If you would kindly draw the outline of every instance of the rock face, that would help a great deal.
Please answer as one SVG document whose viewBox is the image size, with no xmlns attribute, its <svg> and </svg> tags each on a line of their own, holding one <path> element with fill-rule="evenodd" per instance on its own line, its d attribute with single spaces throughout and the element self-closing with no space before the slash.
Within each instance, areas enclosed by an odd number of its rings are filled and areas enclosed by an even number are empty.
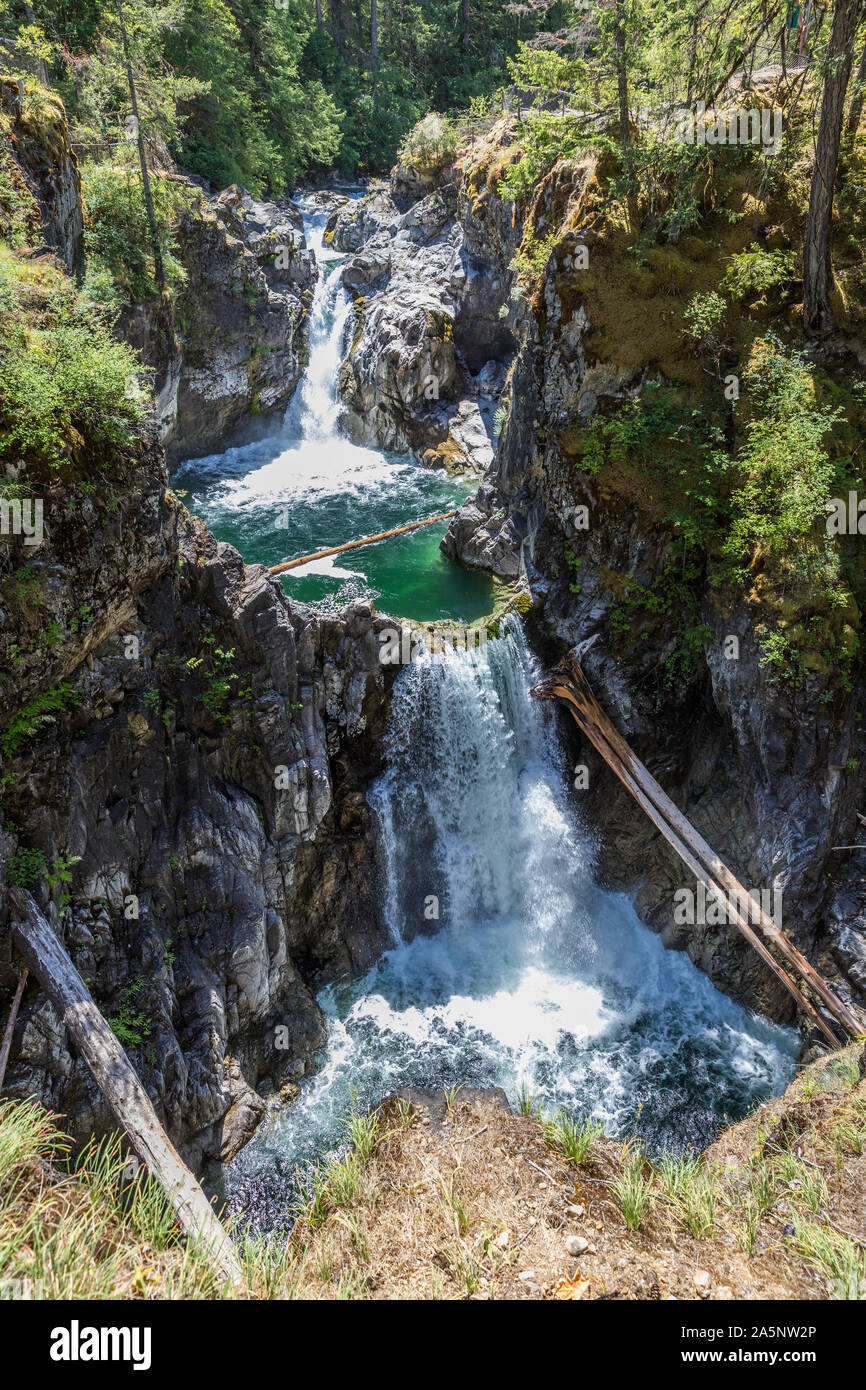
<svg viewBox="0 0 866 1390">
<path fill-rule="evenodd" d="M 75 430 L 63 469 L 23 458 L 13 480 L 42 502 L 43 525 L 34 536 L 7 535 L 0 596 L 0 743 L 3 757 L 0 888 L 13 881 L 31 889 L 127 1049 L 173 1139 L 197 1171 L 221 1164 L 245 1142 L 268 1107 L 289 1099 L 326 1035 L 314 992 L 323 979 L 372 964 L 388 939 L 381 912 L 375 833 L 363 790 L 379 768 L 388 697 L 376 631 L 383 623 L 366 603 L 327 619 L 289 601 L 279 582 L 214 539 L 169 493 L 162 433 L 181 451 L 217 447 L 256 402 L 262 410 L 283 408 L 300 373 L 301 333 L 315 271 L 296 208 L 257 202 L 235 187 L 189 213 L 180 232 L 190 280 L 174 319 L 170 299 L 129 311 L 120 328 L 159 369 L 157 417 L 136 446 L 92 446 Z M 114 1128 L 113 1118 L 33 978 L 25 993 L 6 1076 L 6 1088 L 62 1112 L 76 1140 Z M 32 229 L 74 263 L 79 185 L 59 107 L 57 141 L 13 168 L 33 199 L 21 236 Z M 6 894 L 0 891 L 0 995 L 5 1005 L 16 980 Z M 11 161 L 23 160 L 23 130 Z"/>
<path fill-rule="evenodd" d="M 70 272 L 79 269 L 82 261 L 83 217 L 77 160 L 69 144 L 64 112 L 58 98 L 45 94 L 41 114 L 31 113 L 14 78 L 5 77 L 0 80 L 0 109 L 11 122 L 9 134 L 16 182 L 20 181 L 38 206 L 42 243 L 54 250 Z"/>
<path fill-rule="evenodd" d="M 604 488 L 575 462 L 569 447 L 568 423 L 639 391 L 650 377 L 650 367 L 624 370 L 613 355 L 599 362 L 594 351 L 592 305 L 582 296 L 572 267 L 579 238 L 568 232 L 560 239 L 531 300 L 520 306 L 513 326 L 522 339 L 506 391 L 507 422 L 477 494 L 452 522 L 442 548 L 464 563 L 512 580 L 521 575 L 533 595 L 533 627 L 549 656 L 592 640 L 582 664 L 601 704 L 681 809 L 747 887 L 780 892 L 782 926 L 847 1000 L 866 1005 L 866 946 L 861 871 L 837 883 L 841 860 L 831 847 L 863 840 L 853 816 L 863 794 L 863 743 L 858 712 L 865 702 L 862 670 L 849 690 L 831 691 L 832 672 L 809 681 L 808 691 L 790 692 L 762 665 L 750 600 L 726 609 L 710 586 L 699 587 L 693 628 L 701 633 L 695 665 L 682 665 L 683 615 L 676 604 L 660 615 L 636 611 L 619 634 L 612 620 L 629 581 L 649 589 L 682 564 L 670 534 L 651 526 L 629 497 Z M 609 886 L 633 892 L 638 911 L 674 948 L 685 949 L 724 991 L 779 1020 L 793 1017 L 789 998 L 732 926 L 676 923 L 674 892 L 692 879 L 596 755 L 564 720 L 576 761 L 589 767 L 589 787 L 581 803 L 601 831 L 601 869 Z M 534 211 L 556 226 L 556 209 L 546 207 L 541 191 Z M 733 635 L 739 640 L 739 660 L 725 658 L 725 640 Z M 584 167 L 568 173 L 576 193 L 589 172 Z"/>
<path fill-rule="evenodd" d="M 171 369 L 165 386 L 157 389 L 163 437 L 171 460 L 223 449 L 249 422 L 266 422 L 284 411 L 300 379 L 306 354 L 305 325 L 317 273 L 314 258 L 306 249 L 301 215 L 293 205 L 256 202 L 245 190 L 232 186 L 212 202 L 192 209 L 181 221 L 178 247 L 188 278 L 178 303 L 176 322 L 180 346 L 179 361 Z"/>
<path fill-rule="evenodd" d="M 181 218 L 177 236 L 178 254 L 188 278 L 173 305 L 170 296 L 126 307 L 118 322 L 118 334 L 136 348 L 144 365 L 149 368 L 159 435 L 171 462 L 215 452 L 270 429 L 285 410 L 300 379 L 306 358 L 306 324 L 317 273 L 314 255 L 306 249 L 301 215 L 293 203 L 259 203 L 245 190 L 233 185 L 208 202 L 198 197 Z"/>
<path fill-rule="evenodd" d="M 167 494 L 163 459 L 154 439 L 138 458 L 117 459 L 102 486 L 78 505 L 58 486 L 45 499 L 46 538 L 29 561 L 40 592 L 22 601 L 4 588 L 0 624 L 0 664 L 15 675 L 2 684 L 3 721 L 48 691 L 62 692 L 17 744 L 4 743 L 3 877 L 29 851 L 70 882 L 50 886 L 40 871 L 31 886 L 106 1015 L 113 1021 L 175 1142 L 198 1171 L 225 1160 L 246 1140 L 268 1107 L 288 1098 L 324 1040 L 324 1023 L 313 992 L 320 980 L 371 964 L 384 946 L 374 835 L 363 789 L 377 768 L 388 703 L 373 614 L 366 603 L 326 620 L 288 601 L 279 583 L 217 541 Z M 64 1114 L 76 1139 L 112 1128 L 112 1120 L 82 1061 L 72 1055 L 52 1008 L 32 980 L 25 995 L 5 1084 L 14 1095 L 32 1095 Z M 0 929 L 0 993 L 15 984 L 4 896 Z"/>
<path fill-rule="evenodd" d="M 398 167 L 390 187 L 340 211 L 335 222 L 333 245 L 339 249 L 361 247 L 342 269 L 343 282 L 355 298 L 355 332 L 339 378 L 345 408 L 343 426 L 354 440 L 388 449 L 414 451 L 428 465 L 455 471 L 483 471 L 491 462 L 496 431 L 494 415 L 514 348 L 509 297 L 513 277 L 508 265 L 518 242 L 500 203 L 473 198 L 453 169 L 414 180 Z"/>
<path fill-rule="evenodd" d="M 325 239 L 336 251 L 352 253 L 358 251 L 377 233 L 388 228 L 399 214 L 392 200 L 388 185 L 375 184 L 359 199 L 347 200 L 331 214 L 325 229 Z"/>
</svg>

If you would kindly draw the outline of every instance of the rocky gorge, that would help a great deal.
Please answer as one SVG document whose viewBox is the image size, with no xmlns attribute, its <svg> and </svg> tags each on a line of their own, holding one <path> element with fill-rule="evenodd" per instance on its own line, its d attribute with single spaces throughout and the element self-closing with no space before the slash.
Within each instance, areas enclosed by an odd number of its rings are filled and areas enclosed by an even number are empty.
<svg viewBox="0 0 866 1390">
<path fill-rule="evenodd" d="M 585 669 L 600 702 L 683 811 L 748 886 L 770 885 L 784 900 L 784 928 L 846 998 L 863 1007 L 866 958 L 866 885 L 856 860 L 847 865 L 836 846 L 856 843 L 863 795 L 862 672 L 839 688 L 832 666 L 816 654 L 807 681 L 795 689 L 778 680 L 761 653 L 761 635 L 784 607 L 759 567 L 746 597 L 714 588 L 701 561 L 687 583 L 677 584 L 685 553 L 662 523 L 654 484 L 630 473 L 624 488 L 582 470 L 573 442 L 585 423 L 635 399 L 643 387 L 693 375 L 694 353 L 666 324 L 699 276 L 707 252 L 698 241 L 637 275 L 615 235 L 606 242 L 600 203 L 606 176 L 593 160 L 559 163 L 520 212 L 499 193 L 499 178 L 516 156 L 520 131 L 506 118 L 440 172 L 434 188 L 396 169 L 391 185 L 335 219 L 334 243 L 359 248 L 341 273 L 357 299 L 355 337 L 340 379 L 349 424 L 383 441 L 405 438 L 431 462 L 454 447 L 460 396 L 487 397 L 502 428 L 476 494 L 454 519 L 442 547 L 462 562 L 521 586 L 531 598 L 530 629 L 549 661 L 579 646 Z M 675 949 L 685 949 L 725 992 L 776 1019 L 791 1017 L 788 998 L 742 940 L 725 925 L 676 923 L 672 903 L 683 870 L 592 752 L 574 742 L 574 760 L 589 764 L 586 810 L 601 834 L 603 879 L 633 895 L 640 914 Z M 528 225 L 553 246 L 530 292 L 517 254 Z M 855 330 L 847 345 L 819 349 L 839 368 L 860 375 Z M 731 246 L 745 243 L 771 220 L 772 209 L 757 206 Z M 420 395 L 420 384 L 433 376 L 447 399 L 432 410 Z M 581 279 L 586 252 L 599 270 Z M 725 641 L 737 641 L 738 659 L 727 658 Z M 692 638 L 700 644 L 696 659 L 683 654 Z"/>
<path fill-rule="evenodd" d="M 46 526 L 38 537 L 10 536 L 0 599 L 4 773 L 3 878 L 32 886 L 103 1009 L 131 1050 L 169 1132 L 198 1172 L 231 1157 L 270 1106 L 290 1098 L 324 1037 L 315 984 L 335 973 L 367 967 L 384 944 L 364 787 L 377 768 L 388 697 L 376 633 L 382 622 L 367 603 L 329 620 L 289 601 L 278 582 L 214 539 L 169 490 L 163 443 L 182 434 L 184 450 L 204 447 L 250 410 L 249 346 L 272 348 L 255 388 L 273 409 L 292 394 L 303 349 L 303 303 L 314 273 L 292 213 L 228 189 L 213 211 L 185 219 L 180 237 L 209 286 L 195 285 L 197 357 L 190 326 L 179 353 L 154 337 L 152 307 L 120 326 L 157 370 L 156 414 L 134 450 L 77 447 L 76 483 L 59 470 L 17 474 L 39 492 Z M 31 985 L 25 994 L 6 1086 L 64 1112 L 69 1132 L 79 1141 L 112 1128 L 112 1117 L 81 1059 L 73 1057 L 46 997 Z M 72 263 L 81 217 L 66 219 L 55 243 L 64 262 Z M 7 907 L 0 928 L 3 987 L 14 984 Z M 284 244 L 293 248 L 288 269 L 267 270 Z M 71 185 L 64 197 L 78 196 L 74 161 L 64 154 Z M 49 203 L 59 171 L 51 165 L 43 205 Z"/>
<path fill-rule="evenodd" d="M 166 460 L 210 453 L 284 411 L 303 372 L 306 319 L 317 274 L 294 204 L 260 202 L 235 186 L 211 200 L 194 199 L 177 232 L 188 279 L 176 305 L 142 304 L 123 314 L 118 330 L 154 372 L 155 418 L 138 452 L 111 451 L 81 488 L 49 473 L 40 479 L 48 527 L 36 548 L 16 538 L 2 590 L 3 858 L 20 872 L 27 854 L 43 856 L 40 900 L 102 1008 L 125 1036 L 167 1129 L 197 1172 L 213 1171 L 233 1157 L 267 1114 L 292 1101 L 326 1039 L 318 988 L 340 976 L 359 976 L 393 943 L 384 915 L 378 828 L 366 792 L 384 764 L 391 673 L 379 661 L 379 633 L 392 622 L 364 600 L 335 616 L 293 602 L 278 581 L 212 536 L 169 488 Z M 862 671 L 840 692 L 821 668 L 795 695 L 769 678 L 758 648 L 761 591 L 729 604 L 698 575 L 689 581 L 701 656 L 685 665 L 679 590 L 660 612 L 633 610 L 628 631 L 611 622 L 632 585 L 650 593 L 681 561 L 662 520 L 575 464 L 574 426 L 672 373 L 676 351 L 601 327 L 608 299 L 581 292 L 574 253 L 593 239 L 587 211 L 599 177 L 591 164 L 558 166 L 527 209 L 502 198 L 498 181 L 514 155 L 517 132 L 507 117 L 434 174 L 399 165 L 390 181 L 335 209 L 328 233 L 354 306 L 339 378 L 343 430 L 360 445 L 411 452 L 428 467 L 479 475 L 478 491 L 453 520 L 443 549 L 466 566 L 486 570 L 521 593 L 532 644 L 546 664 L 579 645 L 590 681 L 611 716 L 683 810 L 745 882 L 783 891 L 786 930 L 848 1001 L 866 1003 L 866 895 L 859 872 L 834 850 L 853 841 L 862 792 Z M 676 925 L 670 905 L 682 872 L 626 797 L 575 739 L 568 756 L 590 767 L 583 816 L 599 837 L 602 882 L 632 895 L 640 916 L 732 998 L 782 1024 L 792 1020 L 786 996 L 728 927 Z M 63 1112 L 76 1139 L 111 1127 L 98 1092 L 59 1030 L 50 1005 L 31 982 L 15 1037 L 6 1088 Z M 519 258 L 528 225 L 555 235 L 545 266 L 529 288 Z M 11 993 L 15 980 L 7 922 L 0 918 L 0 988 Z M 65 213 L 54 245 L 70 266 L 79 222 Z M 741 642 L 737 662 L 722 655 L 728 634 Z M 663 308 L 632 303 L 635 318 Z M 676 680 L 658 683 L 673 657 Z"/>
</svg>

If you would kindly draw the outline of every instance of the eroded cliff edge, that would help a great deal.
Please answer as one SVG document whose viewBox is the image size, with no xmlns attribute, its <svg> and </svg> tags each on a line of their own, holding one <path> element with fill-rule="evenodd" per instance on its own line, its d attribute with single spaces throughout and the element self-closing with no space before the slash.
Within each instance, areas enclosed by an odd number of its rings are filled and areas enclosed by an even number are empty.
<svg viewBox="0 0 866 1390">
<path fill-rule="evenodd" d="M 3 761 L 0 875 L 33 891 L 134 1061 L 169 1132 L 197 1172 L 224 1161 L 247 1139 L 269 1106 L 290 1098 L 326 1034 L 314 991 L 325 978 L 371 964 L 385 945 L 373 834 L 363 789 L 378 769 L 388 696 L 371 605 L 360 603 L 337 618 L 323 618 L 288 600 L 278 581 L 214 539 L 171 492 L 155 418 L 130 428 L 106 367 L 104 399 L 58 401 L 43 441 L 7 437 L 3 498 L 24 505 L 34 525 L 5 527 L 0 584 L 0 739 Z M 19 121 L 16 140 L 3 154 L 33 195 L 4 303 L 22 347 L 38 353 L 79 344 L 91 370 L 94 353 L 118 371 L 105 337 L 89 338 L 90 311 L 49 252 L 31 253 L 49 200 L 15 155 L 27 133 Z M 31 979 L 25 994 L 5 1080 L 11 1095 L 33 1096 L 60 1113 L 77 1140 L 113 1128 L 113 1120 L 81 1060 L 72 1056 L 52 1008 Z M 4 896 L 0 928 L 0 989 L 10 999 L 16 978 Z M 59 108 L 55 115 L 67 195 L 78 198 L 77 170 L 65 145 Z M 236 240 L 230 256 L 263 276 L 252 254 Z M 224 216 L 257 212 L 230 190 Z M 73 263 L 60 224 L 52 242 L 64 264 Z M 205 218 L 201 226 L 224 244 L 225 227 Z"/>
</svg>

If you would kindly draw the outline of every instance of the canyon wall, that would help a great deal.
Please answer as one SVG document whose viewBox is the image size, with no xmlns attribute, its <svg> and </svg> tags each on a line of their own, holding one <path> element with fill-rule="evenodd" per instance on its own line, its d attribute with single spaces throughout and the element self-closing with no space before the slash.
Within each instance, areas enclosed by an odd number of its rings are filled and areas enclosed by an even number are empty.
<svg viewBox="0 0 866 1390">
<path fill-rule="evenodd" d="M 707 243 L 694 235 L 641 270 L 620 229 L 605 225 L 606 185 L 593 158 L 558 163 L 525 205 L 502 199 L 500 179 L 516 156 L 519 131 L 505 120 L 468 145 L 435 186 L 416 190 L 396 169 L 390 197 L 378 191 L 365 219 L 349 211 L 336 218 L 336 239 L 345 220 L 351 247 L 359 226 L 370 236 L 342 273 L 358 296 L 356 332 L 341 378 L 350 418 L 378 442 L 397 439 L 420 450 L 434 438 L 443 452 L 446 423 L 420 397 L 419 373 L 438 373 L 455 401 L 465 385 L 489 379 L 495 449 L 476 494 L 453 520 L 442 548 L 463 563 L 519 583 L 531 597 L 530 630 L 545 661 L 586 643 L 584 667 L 602 704 L 675 801 L 747 886 L 780 894 L 783 927 L 849 1002 L 866 1004 L 866 886 L 857 864 L 834 847 L 862 840 L 855 811 L 863 805 L 863 663 L 843 682 L 832 661 L 813 651 L 807 679 L 794 688 L 777 678 L 762 657 L 759 635 L 786 611 L 757 571 L 751 591 L 734 595 L 711 586 L 704 566 L 691 566 L 683 583 L 684 548 L 653 501 L 653 485 L 633 470 L 613 486 L 583 468 L 573 441 L 586 422 L 636 398 L 648 384 L 698 379 L 703 365 L 691 344 L 669 327 L 673 304 L 689 294 L 690 266 L 707 267 Z M 602 834 L 601 868 L 607 885 L 633 893 L 640 914 L 673 947 L 686 950 L 723 991 L 779 1020 L 792 1019 L 790 999 L 731 925 L 676 922 L 674 892 L 691 883 L 682 866 L 566 718 L 562 719 L 575 762 L 588 767 L 590 784 L 577 801 Z M 536 238 L 550 237 L 550 251 L 534 285 L 515 257 L 530 219 Z M 834 372 L 859 372 L 857 344 L 817 347 Z M 767 233 L 768 212 L 752 208 L 753 225 L 733 226 L 734 247 Z M 850 642 L 860 618 L 855 605 L 824 623 Z M 587 252 L 601 268 L 592 281 L 582 272 Z M 643 608 L 622 604 L 633 593 L 651 596 Z M 727 660 L 725 642 L 735 636 L 739 659 Z M 415 397 L 400 378 L 407 371 Z"/>
<path fill-rule="evenodd" d="M 170 491 L 158 420 L 153 420 L 136 445 L 94 445 L 71 429 L 65 458 L 50 466 L 23 456 L 14 469 L 14 488 L 41 500 L 43 523 L 36 533 L 5 536 L 0 592 L 0 744 L 3 758 L 0 878 L 29 886 L 125 1045 L 173 1139 L 198 1172 L 225 1161 L 247 1139 L 269 1107 L 290 1099 L 326 1035 L 315 992 L 323 979 L 367 967 L 385 947 L 374 836 L 363 790 L 379 768 L 388 697 L 372 605 L 359 603 L 339 617 L 323 618 L 287 599 L 280 582 L 215 540 Z M 33 978 L 24 995 L 5 1083 L 12 1096 L 34 1096 L 61 1114 L 76 1140 L 114 1128 L 105 1103 Z M 267 280 L 255 253 L 225 230 L 242 216 L 248 240 L 272 216 L 235 189 L 183 234 L 224 254 L 201 262 L 201 274 L 214 275 L 214 263 L 258 290 Z M 190 441 L 187 414 L 227 426 L 227 415 L 200 402 L 181 371 L 178 422 Z M 0 910 L 0 992 L 8 1003 L 17 978 L 4 893 Z M 217 314 L 208 331 L 210 356 L 247 350 Z M 285 394 L 297 378 L 294 348 L 289 364 L 274 356 Z M 227 303 L 223 286 L 198 301 L 203 325 L 215 302 Z M 303 287 L 310 281 L 306 254 L 299 246 L 296 266 Z M 260 342 L 246 305 L 242 333 Z"/>
</svg>

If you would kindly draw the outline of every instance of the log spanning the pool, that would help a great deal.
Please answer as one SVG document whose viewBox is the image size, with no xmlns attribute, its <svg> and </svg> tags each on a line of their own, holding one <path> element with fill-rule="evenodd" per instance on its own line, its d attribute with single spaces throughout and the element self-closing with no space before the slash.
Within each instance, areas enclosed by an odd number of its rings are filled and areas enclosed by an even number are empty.
<svg viewBox="0 0 866 1390">
<path fill-rule="evenodd" d="M 441 514 L 336 546 L 284 562 L 268 568 L 271 574 L 278 574 L 299 567 L 317 560 L 369 545 L 377 542 L 452 518 L 457 514 L 456 509 Z"/>
<path fill-rule="evenodd" d="M 594 697 L 575 654 L 570 655 L 555 669 L 552 678 L 537 685 L 532 692 L 536 697 L 562 700 L 584 733 L 701 884 L 721 902 L 726 903 L 728 919 L 736 925 L 771 971 L 785 986 L 800 1007 L 835 1048 L 840 1044 L 829 1025 L 770 951 L 771 945 L 851 1037 L 862 1037 L 866 1025 L 858 1020 L 744 887 L 677 808 L 615 728 Z"/>
</svg>

